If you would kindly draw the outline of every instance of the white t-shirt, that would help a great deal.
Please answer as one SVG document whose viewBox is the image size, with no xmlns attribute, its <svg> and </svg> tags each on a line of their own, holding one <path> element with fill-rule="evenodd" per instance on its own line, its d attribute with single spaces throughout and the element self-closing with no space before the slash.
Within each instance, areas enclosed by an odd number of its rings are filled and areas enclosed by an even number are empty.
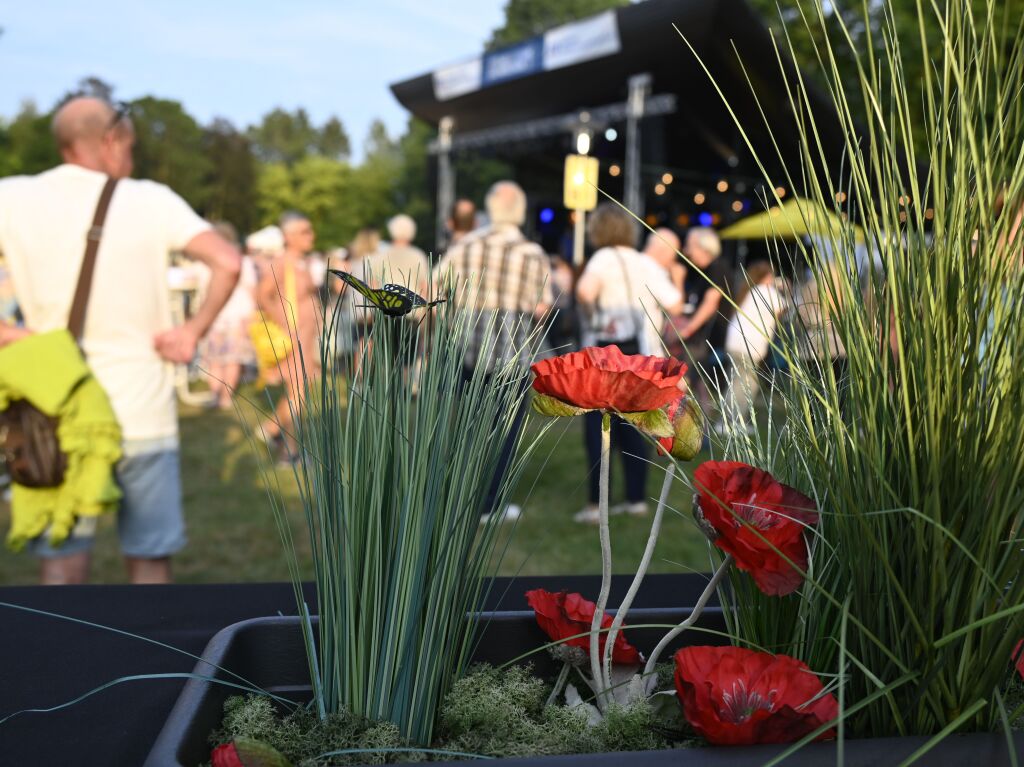
<svg viewBox="0 0 1024 767">
<path fill-rule="evenodd" d="M 767 354 L 771 338 L 776 328 L 778 315 L 782 310 L 783 298 L 773 285 L 754 285 L 739 306 L 739 309 L 729 323 L 726 340 L 726 351 L 730 354 L 748 356 L 755 362 L 760 362 Z"/>
<path fill-rule="evenodd" d="M 146 440 L 177 436 L 177 422 L 173 383 L 173 366 L 164 362 L 154 350 L 154 334 L 171 327 L 167 269 L 170 252 L 179 250 L 210 226 L 167 186 L 148 181 L 124 179 L 115 188 L 100 243 L 84 328 L 83 348 L 91 369 L 108 394 L 126 440 Z M 38 175 L 0 179 L 0 251 L 8 262 L 16 296 L 28 328 L 40 332 L 66 327 L 87 237 L 106 175 L 67 163 Z"/>
<path fill-rule="evenodd" d="M 665 353 L 659 338 L 665 319 L 661 307 L 671 307 L 681 302 L 682 295 L 672 282 L 667 272 L 649 256 L 627 247 L 606 247 L 595 252 L 588 261 L 583 274 L 589 279 L 596 278 L 600 285 L 593 319 L 584 332 L 583 342 L 586 347 L 597 342 L 620 341 L 638 337 L 641 354 L 661 356 Z"/>
</svg>

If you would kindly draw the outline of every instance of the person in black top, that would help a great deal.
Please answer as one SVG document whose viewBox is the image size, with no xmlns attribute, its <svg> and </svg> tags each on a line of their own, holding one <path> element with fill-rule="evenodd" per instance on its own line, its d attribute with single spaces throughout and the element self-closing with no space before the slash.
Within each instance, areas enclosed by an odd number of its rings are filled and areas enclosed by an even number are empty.
<svg viewBox="0 0 1024 767">
<path fill-rule="evenodd" d="M 711 228 L 697 227 L 689 230 L 683 245 L 683 253 L 697 269 L 688 266 L 684 284 L 684 320 L 678 328 L 678 333 L 685 345 L 688 353 L 687 357 L 695 363 L 703 363 L 709 356 L 708 340 L 720 308 L 722 292 L 729 289 L 729 268 L 719 257 L 721 253 L 721 244 L 717 234 Z"/>
</svg>

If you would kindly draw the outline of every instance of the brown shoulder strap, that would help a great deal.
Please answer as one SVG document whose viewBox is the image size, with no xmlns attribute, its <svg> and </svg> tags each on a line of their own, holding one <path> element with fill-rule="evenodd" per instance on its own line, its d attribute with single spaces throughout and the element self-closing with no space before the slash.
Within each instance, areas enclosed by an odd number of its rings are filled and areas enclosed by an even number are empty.
<svg viewBox="0 0 1024 767">
<path fill-rule="evenodd" d="M 81 340 L 97 254 L 105 220 L 111 199 L 117 182 L 117 178 L 108 178 L 101 192 L 91 227 L 86 238 L 86 247 L 68 321 L 68 329 L 76 340 Z"/>
</svg>

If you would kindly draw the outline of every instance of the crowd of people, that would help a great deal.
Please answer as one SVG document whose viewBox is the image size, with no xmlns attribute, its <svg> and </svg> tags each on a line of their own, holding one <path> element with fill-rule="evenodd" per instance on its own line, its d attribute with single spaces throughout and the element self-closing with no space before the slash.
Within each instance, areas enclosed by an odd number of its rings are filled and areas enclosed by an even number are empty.
<svg viewBox="0 0 1024 767">
<path fill-rule="evenodd" d="M 717 364 L 716 346 L 733 356 L 732 386 L 750 401 L 777 317 L 785 310 L 770 265 L 754 264 L 737 278 L 726 265 L 719 239 L 711 228 L 691 228 L 683 237 L 667 227 L 652 231 L 641 249 L 635 220 L 615 204 L 600 205 L 588 218 L 589 259 L 578 273 L 562 258 L 548 254 L 524 232 L 529 201 L 513 180 L 494 183 L 479 210 L 474 200 L 458 199 L 448 216 L 448 246 L 434 264 L 415 244 L 416 222 L 402 213 L 385 222 L 389 241 L 382 241 L 377 222 L 358 232 L 346 249 L 319 254 L 311 219 L 295 210 L 241 240 L 230 224 L 208 224 L 167 186 L 130 178 L 133 129 L 129 118 L 98 98 L 74 98 L 57 111 L 53 126 L 64 164 L 37 176 L 0 179 L 0 348 L 29 336 L 66 327 L 82 261 L 82 246 L 90 237 L 101 242 L 80 347 L 93 373 L 106 392 L 123 433 L 123 452 L 112 467 L 123 495 L 118 515 L 122 548 L 132 582 L 164 582 L 170 579 L 170 557 L 186 544 L 180 485 L 178 432 L 172 366 L 195 365 L 210 383 L 210 407 L 228 408 L 247 371 L 257 371 L 263 383 L 282 385 L 282 398 L 259 432 L 284 461 L 297 455 L 291 422 L 302 406 L 303 378 L 319 374 L 320 304 L 354 297 L 327 268 L 343 270 L 373 286 L 395 282 L 423 295 L 452 276 L 483 280 L 466 307 L 480 315 L 464 361 L 465 375 L 511 361 L 523 344 L 523 335 L 541 323 L 550 323 L 549 350 L 559 354 L 574 346 L 618 345 L 625 353 L 678 356 L 691 364 L 691 388 L 699 390 L 699 368 Z M 45 534 L 32 542 L 45 583 L 81 583 L 88 578 L 92 531 L 82 528 L 59 548 L 50 547 Z M 634 430 L 615 424 L 612 443 L 622 456 L 626 499 L 612 513 L 645 514 L 649 446 Z M 186 321 L 175 327 L 169 321 L 166 269 L 171 253 L 182 253 L 198 265 L 200 292 Z M 590 468 L 598 465 L 600 415 L 585 417 L 584 440 Z M 590 470 L 589 503 L 574 516 L 581 523 L 597 522 L 597 472 Z M 96 200 L 108 179 L 118 180 L 105 220 L 97 225 Z M 357 302 L 347 343 L 357 343 L 372 315 Z M 741 310 L 726 323 L 722 295 L 733 295 Z M 493 509 L 493 503 L 481 512 L 515 519 L 519 508 Z"/>
</svg>

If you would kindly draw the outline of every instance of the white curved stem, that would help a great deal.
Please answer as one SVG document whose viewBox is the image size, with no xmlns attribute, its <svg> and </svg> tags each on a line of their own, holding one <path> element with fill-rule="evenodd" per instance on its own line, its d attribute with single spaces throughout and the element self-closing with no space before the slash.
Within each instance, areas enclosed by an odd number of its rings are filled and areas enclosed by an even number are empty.
<svg viewBox="0 0 1024 767">
<path fill-rule="evenodd" d="M 602 672 L 599 640 L 603 616 L 610 592 L 612 568 L 609 523 L 609 479 L 611 419 L 609 413 L 604 413 L 602 417 L 601 448 L 599 486 L 599 505 L 600 539 L 602 558 L 602 579 L 600 592 L 591 625 L 590 644 L 590 661 L 597 706 L 600 711 L 604 712 L 606 708 L 605 694 L 611 685 Z"/>
<path fill-rule="evenodd" d="M 694 607 L 690 616 L 666 634 L 653 651 L 644 668 L 643 679 L 650 679 L 660 655 L 671 641 L 684 631 L 689 628 L 698 620 L 711 596 L 715 591 L 718 585 L 727 572 L 733 560 L 731 555 L 727 554 L 719 567 L 715 572 Z"/>
<path fill-rule="evenodd" d="M 660 531 L 661 524 L 669 493 L 674 478 L 675 464 L 671 462 L 666 472 L 646 547 L 634 578 L 630 587 L 620 605 L 608 633 L 604 656 L 604 667 L 606 678 L 611 682 L 611 672 L 613 649 L 615 640 L 649 567 Z"/>
<path fill-rule="evenodd" d="M 555 681 L 553 688 L 546 701 L 545 706 L 554 705 L 557 701 L 558 697 L 565 685 L 572 667 L 568 662 L 565 662 L 558 676 Z"/>
</svg>

